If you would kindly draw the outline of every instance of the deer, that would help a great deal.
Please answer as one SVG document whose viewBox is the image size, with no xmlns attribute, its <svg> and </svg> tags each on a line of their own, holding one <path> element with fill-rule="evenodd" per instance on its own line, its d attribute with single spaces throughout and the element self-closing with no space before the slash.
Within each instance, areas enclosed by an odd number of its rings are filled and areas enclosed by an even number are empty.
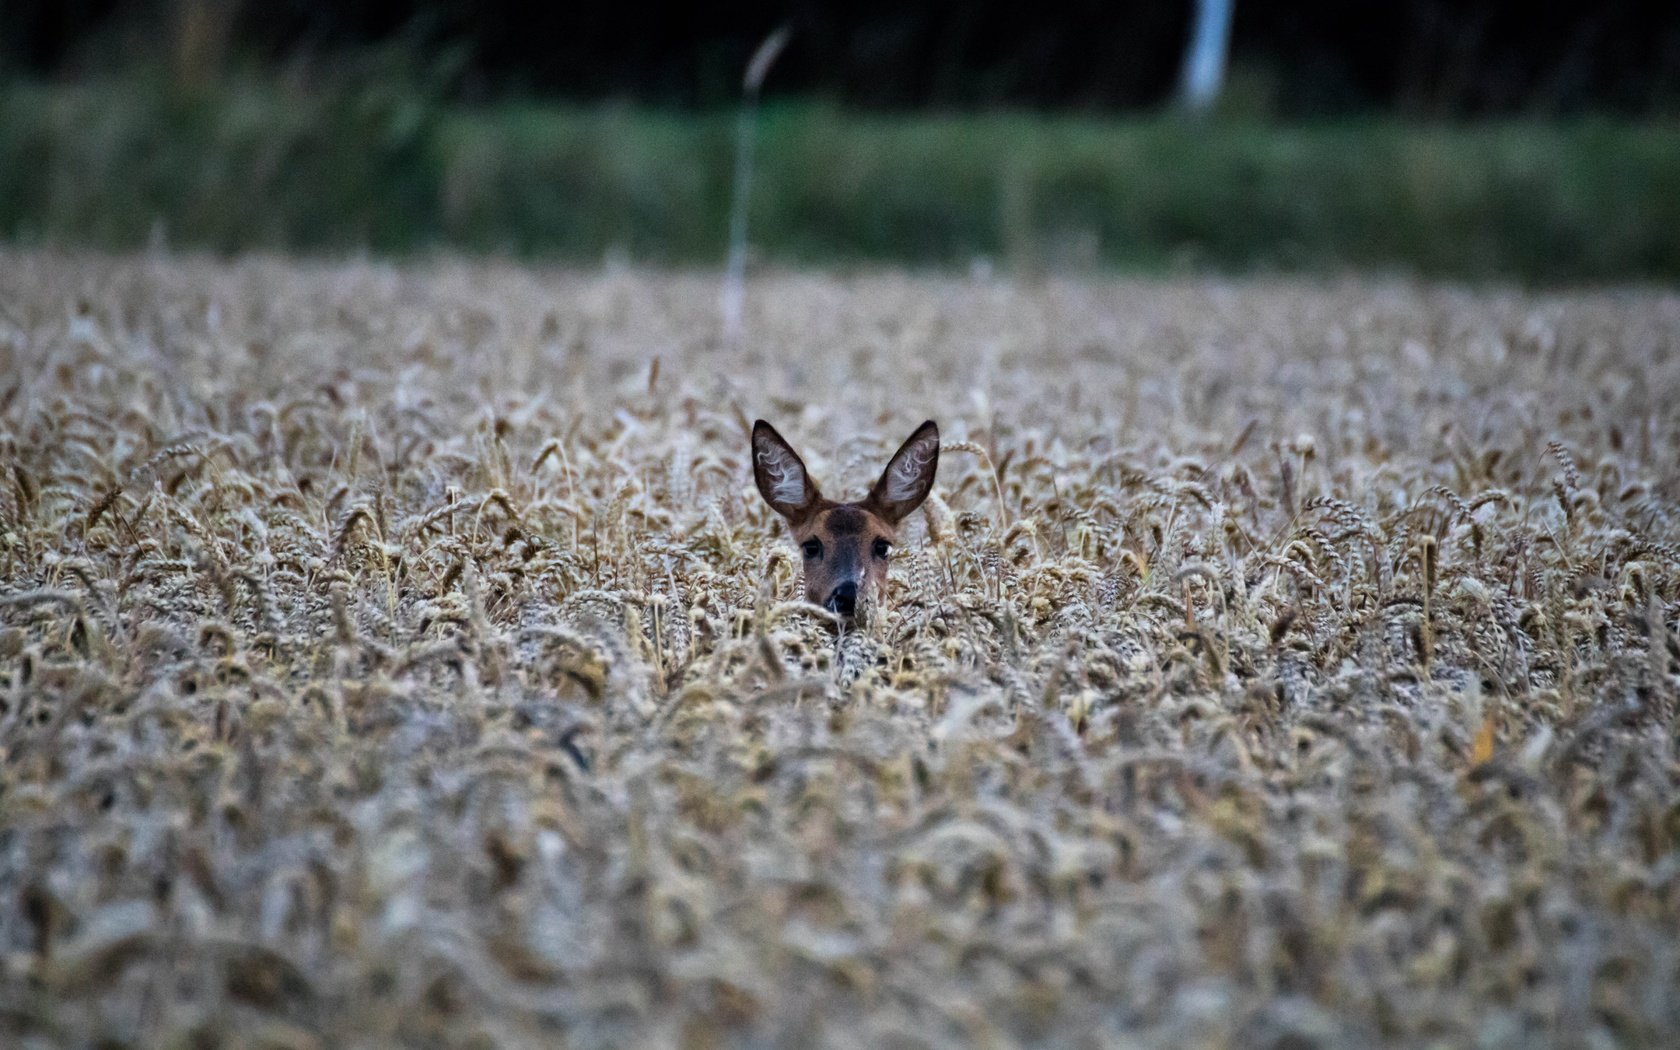
<svg viewBox="0 0 1680 1050">
<path fill-rule="evenodd" d="M 785 520 L 802 555 L 806 600 L 833 613 L 842 625 L 856 625 L 860 613 L 885 596 L 888 562 L 901 523 L 927 499 L 934 483 L 939 457 L 939 430 L 933 419 L 923 422 L 894 454 L 864 500 L 840 503 L 823 497 L 800 456 L 766 420 L 756 420 L 751 437 L 754 477 L 759 492 L 768 505 Z"/>
</svg>

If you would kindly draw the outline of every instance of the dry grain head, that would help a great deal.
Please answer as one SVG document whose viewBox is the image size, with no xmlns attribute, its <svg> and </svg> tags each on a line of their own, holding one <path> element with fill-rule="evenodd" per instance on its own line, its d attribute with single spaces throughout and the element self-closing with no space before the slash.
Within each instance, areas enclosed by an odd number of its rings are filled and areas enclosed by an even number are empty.
<svg viewBox="0 0 1680 1050">
<path fill-rule="evenodd" d="M 414 267 L 0 253 L 0 967 L 0 1046 L 117 1044 L 624 1046 L 1498 1046 L 1663 1044 L 1680 1026 L 1680 513 L 1680 296 L 1659 289 L 1545 293 L 1292 281 L 972 281 L 904 275 L 763 274 L 748 342 L 717 341 L 715 280 L 631 270 L 546 272 L 439 259 Z M 964 443 L 918 433 L 868 499 L 868 529 L 895 527 L 925 491 L 929 543 L 904 559 L 870 628 L 832 636 L 799 582 L 824 584 L 738 484 L 744 420 L 713 376 L 744 376 L 810 433 L 846 432 L 919 402 L 962 407 Z M 825 503 L 796 455 L 765 426 L 752 446 L 760 487 L 801 538 Z M 883 465 L 863 439 L 832 460 Z"/>
</svg>

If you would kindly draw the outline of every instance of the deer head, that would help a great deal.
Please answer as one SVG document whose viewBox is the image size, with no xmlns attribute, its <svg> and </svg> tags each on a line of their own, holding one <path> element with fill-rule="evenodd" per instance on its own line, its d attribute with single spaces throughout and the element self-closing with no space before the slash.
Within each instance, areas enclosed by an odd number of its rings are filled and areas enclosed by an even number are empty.
<svg viewBox="0 0 1680 1050">
<path fill-rule="evenodd" d="M 889 553 L 897 540 L 897 526 L 925 500 L 932 488 L 938 464 L 939 438 L 936 422 L 925 421 L 896 452 L 863 501 L 842 503 L 823 498 L 800 457 L 769 423 L 758 419 L 752 433 L 754 478 L 764 500 L 787 520 L 802 554 L 806 598 L 851 621 L 857 617 L 860 603 L 884 597 Z"/>
</svg>

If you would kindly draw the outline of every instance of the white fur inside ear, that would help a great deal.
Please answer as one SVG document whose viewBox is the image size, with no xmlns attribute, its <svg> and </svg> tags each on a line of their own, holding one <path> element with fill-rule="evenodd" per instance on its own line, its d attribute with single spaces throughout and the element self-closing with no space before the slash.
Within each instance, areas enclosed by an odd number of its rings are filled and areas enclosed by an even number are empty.
<svg viewBox="0 0 1680 1050">
<path fill-rule="evenodd" d="M 922 495 L 926 488 L 928 471 L 937 453 L 937 442 L 931 439 L 919 441 L 903 450 L 888 467 L 884 498 L 892 503 L 912 500 Z"/>
<path fill-rule="evenodd" d="M 798 459 L 783 448 L 772 445 L 764 445 L 757 451 L 757 458 L 763 469 L 763 475 L 768 481 L 773 500 L 778 503 L 792 505 L 803 504 L 805 496 L 805 472 Z"/>
</svg>

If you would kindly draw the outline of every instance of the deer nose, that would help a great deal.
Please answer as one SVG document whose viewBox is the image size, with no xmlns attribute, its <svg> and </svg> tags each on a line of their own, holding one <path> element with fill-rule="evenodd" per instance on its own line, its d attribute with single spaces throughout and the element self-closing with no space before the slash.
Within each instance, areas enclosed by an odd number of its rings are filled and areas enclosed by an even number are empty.
<svg viewBox="0 0 1680 1050">
<path fill-rule="evenodd" d="M 839 585 L 832 591 L 825 604 L 829 610 L 846 617 L 855 615 L 857 594 L 857 586 L 855 582 L 848 581 Z"/>
</svg>

